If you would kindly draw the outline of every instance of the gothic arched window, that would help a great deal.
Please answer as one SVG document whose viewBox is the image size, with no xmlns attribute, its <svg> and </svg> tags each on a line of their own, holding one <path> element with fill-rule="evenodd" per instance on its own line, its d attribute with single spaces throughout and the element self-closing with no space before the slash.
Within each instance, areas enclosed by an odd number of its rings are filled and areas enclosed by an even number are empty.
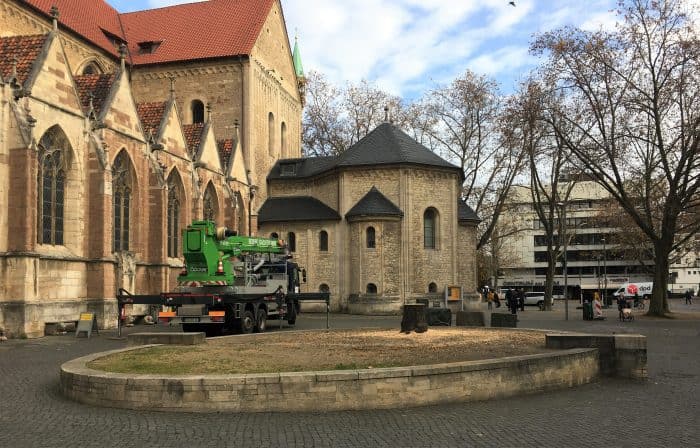
<svg viewBox="0 0 700 448">
<path fill-rule="evenodd" d="M 424 247 L 430 249 L 436 249 L 437 233 L 437 211 L 433 208 L 428 208 L 424 213 Z"/>
<path fill-rule="evenodd" d="M 168 193 L 167 216 L 167 251 L 168 257 L 179 257 L 180 239 L 179 241 L 180 231 L 180 214 L 181 210 L 180 183 L 180 178 L 175 170 L 168 178 Z"/>
<path fill-rule="evenodd" d="M 62 245 L 64 241 L 64 213 L 66 170 L 66 158 L 69 151 L 70 145 L 65 134 L 59 126 L 53 126 L 44 133 L 39 143 L 39 154 L 37 182 L 37 209 L 38 243 Z"/>
<path fill-rule="evenodd" d="M 203 219 L 205 220 L 216 221 L 218 210 L 216 195 L 213 185 L 209 183 L 205 191 L 203 202 Z"/>
<path fill-rule="evenodd" d="M 130 214 L 132 198 L 133 181 L 131 173 L 130 164 L 126 151 L 122 150 L 115 159 L 113 166 L 113 178 L 112 182 L 114 223 L 113 230 L 113 252 L 129 250 L 130 232 Z"/>
<path fill-rule="evenodd" d="M 193 100 L 191 104 L 192 120 L 192 124 L 200 123 L 204 123 L 204 105 L 202 101 L 198 100 Z"/>
<path fill-rule="evenodd" d="M 281 148 L 282 157 L 288 157 L 287 138 L 287 127 L 285 122 L 281 122 Z"/>
<path fill-rule="evenodd" d="M 275 129 L 274 120 L 274 116 L 271 111 L 268 115 L 268 150 L 270 157 L 275 155 L 274 151 Z"/>
</svg>

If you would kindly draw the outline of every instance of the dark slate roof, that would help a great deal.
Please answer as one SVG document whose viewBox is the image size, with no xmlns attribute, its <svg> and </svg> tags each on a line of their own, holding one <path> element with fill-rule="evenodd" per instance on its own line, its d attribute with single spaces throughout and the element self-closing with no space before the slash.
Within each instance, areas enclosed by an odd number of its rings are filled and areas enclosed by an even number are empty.
<svg viewBox="0 0 700 448">
<path fill-rule="evenodd" d="M 306 178 L 340 167 L 387 165 L 390 164 L 404 164 L 423 165 L 454 169 L 463 175 L 460 168 L 446 161 L 416 141 L 392 124 L 388 123 L 383 123 L 354 145 L 338 156 L 334 156 L 279 160 L 273 167 L 268 175 L 268 179 Z"/>
<path fill-rule="evenodd" d="M 288 196 L 284 197 L 269 197 L 260 208 L 258 212 L 258 223 L 273 222 L 304 221 L 331 220 L 341 220 L 340 214 L 317 199 L 307 196 Z"/>
<path fill-rule="evenodd" d="M 346 218 L 360 216 L 394 216 L 403 217 L 403 213 L 399 207 L 398 207 L 385 196 L 375 187 L 373 186 L 367 194 L 361 199 L 349 210 L 345 216 Z"/>
<path fill-rule="evenodd" d="M 434 166 L 455 169 L 461 172 L 460 168 L 446 161 L 419 143 L 391 123 L 382 123 L 354 145 L 349 148 L 338 157 L 337 166 L 377 165 L 384 164 L 413 164 Z"/>
<path fill-rule="evenodd" d="M 80 99 L 82 107 L 85 113 L 89 111 L 91 95 L 95 115 L 99 116 L 110 92 L 116 76 L 113 72 L 108 74 L 92 74 L 76 76 L 74 78 Z"/>
<path fill-rule="evenodd" d="M 481 220 L 473 209 L 463 200 L 459 198 L 458 203 L 458 221 L 471 221 L 480 222 Z"/>
<path fill-rule="evenodd" d="M 36 60 L 42 51 L 48 35 L 32 35 L 28 36 L 22 36 L 0 37 L 0 81 L 7 80 L 11 77 L 16 60 L 16 68 L 17 80 L 20 85 L 24 84 L 31 71 Z"/>
<path fill-rule="evenodd" d="M 279 159 L 272 168 L 267 177 L 269 179 L 307 178 L 334 168 L 337 157 L 333 156 L 326 156 L 324 157 L 298 158 L 294 159 Z"/>
</svg>

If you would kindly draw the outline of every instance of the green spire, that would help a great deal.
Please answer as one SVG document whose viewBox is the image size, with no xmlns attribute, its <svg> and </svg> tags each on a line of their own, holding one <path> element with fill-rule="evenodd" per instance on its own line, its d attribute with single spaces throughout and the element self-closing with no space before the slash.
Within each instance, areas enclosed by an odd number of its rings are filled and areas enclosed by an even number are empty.
<svg viewBox="0 0 700 448">
<path fill-rule="evenodd" d="M 295 42 L 293 52 L 293 61 L 295 72 L 297 77 L 302 79 L 305 77 L 303 68 L 301 58 L 298 42 L 298 38 L 299 37 L 295 36 Z"/>
</svg>

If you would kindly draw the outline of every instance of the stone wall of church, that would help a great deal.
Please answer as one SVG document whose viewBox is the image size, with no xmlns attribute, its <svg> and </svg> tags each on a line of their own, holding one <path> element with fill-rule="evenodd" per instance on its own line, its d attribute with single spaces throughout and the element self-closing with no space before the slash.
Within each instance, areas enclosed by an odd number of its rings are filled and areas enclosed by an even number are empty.
<svg viewBox="0 0 700 448">
<path fill-rule="evenodd" d="M 24 35 L 47 34 L 52 28 L 52 22 L 50 18 L 40 15 L 21 5 L 22 1 L 12 0 L 3 0 L 0 4 L 0 37 L 18 35 Z M 59 18 L 59 27 L 62 31 L 61 38 L 72 74 L 80 74 L 83 68 L 90 62 L 95 62 L 103 72 L 107 73 L 115 71 L 117 65 L 116 58 L 105 51 L 88 43 L 83 39 L 75 35 L 60 24 L 60 15 Z"/>
<path fill-rule="evenodd" d="M 265 223 L 260 226 L 259 232 L 260 236 L 269 237 L 274 232 L 281 238 L 288 242 L 288 233 L 292 231 L 295 235 L 295 250 L 291 253 L 293 261 L 306 270 L 307 274 L 307 283 L 301 285 L 301 292 L 319 292 L 321 285 L 327 285 L 331 294 L 331 309 L 338 312 L 341 308 L 340 300 L 342 299 L 340 287 L 338 280 L 338 263 L 346 256 L 342 251 L 344 244 L 339 239 L 339 228 L 342 224 L 335 222 L 330 221 L 326 222 L 278 223 Z M 326 231 L 328 235 L 328 251 L 320 251 L 320 231 Z"/>
<path fill-rule="evenodd" d="M 133 94 L 137 102 L 146 102 L 165 101 L 170 95 L 171 84 L 169 78 L 174 78 L 175 97 L 183 124 L 193 124 L 192 101 L 199 100 L 204 104 L 206 121 L 206 105 L 212 104 L 212 123 L 218 139 L 233 138 L 235 130 L 234 123 L 237 119 L 242 126 L 244 117 L 243 112 L 243 67 L 247 62 L 235 59 L 221 59 L 203 62 L 185 62 L 132 68 L 132 84 Z"/>
</svg>

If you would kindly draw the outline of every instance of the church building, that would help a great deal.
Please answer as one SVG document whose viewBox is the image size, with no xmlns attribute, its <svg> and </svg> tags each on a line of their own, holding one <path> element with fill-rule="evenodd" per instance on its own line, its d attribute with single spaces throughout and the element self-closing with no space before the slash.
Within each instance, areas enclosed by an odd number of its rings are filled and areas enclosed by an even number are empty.
<svg viewBox="0 0 700 448">
<path fill-rule="evenodd" d="M 256 232 L 258 207 L 267 198 L 266 175 L 280 157 L 300 157 L 301 121 L 304 82 L 298 48 L 294 52 L 298 67 L 294 63 L 280 0 L 216 0 L 121 14 L 103 0 L 0 0 L 0 325 L 10 337 L 44 335 L 45 324 L 76 320 L 80 311 L 95 311 L 101 326 L 115 326 L 117 289 L 143 294 L 172 289 L 182 268 L 180 230 L 194 219 L 210 218 L 243 234 Z"/>
<path fill-rule="evenodd" d="M 305 81 L 298 45 L 291 49 L 280 0 L 213 0 L 122 14 L 103 0 L 0 0 L 0 326 L 8 337 L 40 337 L 52 324 L 77 320 L 80 312 L 95 312 L 101 329 L 116 326 L 116 296 L 120 288 L 135 294 L 156 294 L 174 289 L 183 266 L 181 232 L 193 219 L 209 219 L 244 234 L 272 236 L 286 240 L 294 260 L 307 270 L 302 292 L 329 291 L 332 310 L 355 313 L 399 313 L 403 304 L 427 297 L 435 299 L 456 288 L 467 294 L 476 288 L 476 214 L 460 199 L 463 176 L 460 168 L 444 161 L 387 121 L 338 157 L 301 158 L 301 128 Z"/>
</svg>

